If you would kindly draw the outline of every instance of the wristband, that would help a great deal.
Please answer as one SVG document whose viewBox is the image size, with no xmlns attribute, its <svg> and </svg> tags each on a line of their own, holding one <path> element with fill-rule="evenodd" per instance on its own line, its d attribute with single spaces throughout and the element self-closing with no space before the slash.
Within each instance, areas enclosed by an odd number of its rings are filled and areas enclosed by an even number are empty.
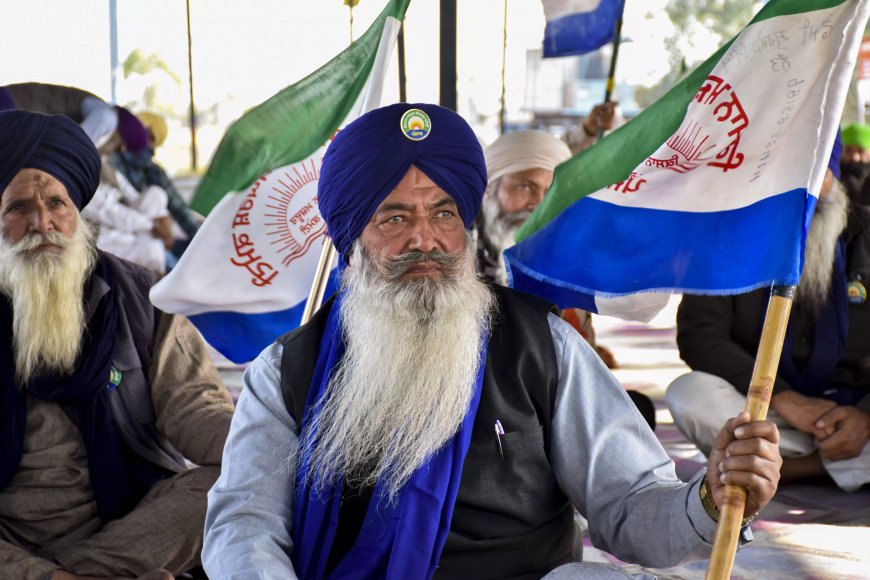
<svg viewBox="0 0 870 580">
<path fill-rule="evenodd" d="M 718 523 L 720 518 L 720 512 L 713 499 L 712 493 L 708 481 L 705 475 L 703 484 L 699 488 L 699 493 L 702 505 L 706 513 L 714 522 Z M 745 527 L 754 520 L 757 514 L 753 514 L 742 519 L 741 524 L 741 528 Z"/>
</svg>

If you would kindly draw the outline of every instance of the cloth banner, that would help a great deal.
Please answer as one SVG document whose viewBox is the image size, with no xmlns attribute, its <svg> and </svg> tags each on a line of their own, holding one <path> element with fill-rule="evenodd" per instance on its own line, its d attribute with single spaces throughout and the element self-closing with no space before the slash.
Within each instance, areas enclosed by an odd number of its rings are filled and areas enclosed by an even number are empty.
<svg viewBox="0 0 870 580">
<path fill-rule="evenodd" d="M 543 54 L 544 58 L 584 54 L 596 50 L 605 44 L 613 41 L 615 33 L 615 25 L 622 12 L 624 0 L 542 0 L 545 14 L 546 22 L 543 45 Z"/>
<path fill-rule="evenodd" d="M 362 38 L 317 71 L 245 114 L 228 130 L 197 193 L 200 211 L 212 210 L 176 267 L 153 287 L 150 297 L 154 305 L 165 311 L 186 315 L 215 349 L 235 363 L 251 361 L 277 337 L 299 325 L 326 236 L 326 226 L 317 208 L 317 186 L 323 154 L 336 131 L 362 114 L 380 105 L 383 81 L 391 53 L 409 0 L 392 0 Z M 335 272 L 328 292 L 336 288 Z M 217 191 L 221 197 L 211 209 Z"/>
<path fill-rule="evenodd" d="M 802 268 L 804 243 L 831 152 L 868 13 L 867 0 L 771 0 L 739 35 L 730 41 L 651 107 L 589 149 L 557 166 L 549 193 L 517 235 L 518 244 L 505 253 L 511 284 L 560 305 L 647 322 L 665 305 L 670 292 L 716 295 L 741 293 L 776 284 L 797 285 Z"/>
</svg>

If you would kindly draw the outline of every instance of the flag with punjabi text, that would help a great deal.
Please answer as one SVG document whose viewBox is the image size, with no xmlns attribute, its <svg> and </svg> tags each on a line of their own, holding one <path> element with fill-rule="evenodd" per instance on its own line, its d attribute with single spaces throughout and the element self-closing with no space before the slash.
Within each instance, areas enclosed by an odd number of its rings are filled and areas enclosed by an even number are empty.
<svg viewBox="0 0 870 580">
<path fill-rule="evenodd" d="M 317 207 L 317 186 L 323 154 L 336 131 L 362 114 L 380 105 L 383 82 L 389 61 L 409 0 L 391 0 L 369 29 L 347 49 L 318 70 L 245 114 L 228 129 L 194 198 L 193 207 L 209 214 L 176 267 L 151 289 L 151 302 L 161 310 L 186 315 L 213 347 L 230 360 L 239 364 L 251 360 L 279 336 L 299 326 L 326 236 L 326 226 Z"/>
<path fill-rule="evenodd" d="M 517 235 L 518 244 L 505 253 L 512 286 L 547 298 L 556 304 L 636 320 L 651 320 L 673 292 L 715 295 L 744 293 L 767 285 L 797 285 L 802 268 L 804 243 L 830 156 L 868 15 L 867 0 L 770 0 L 741 33 L 716 52 L 652 106 L 589 149 L 557 166 L 549 193 Z"/>
</svg>

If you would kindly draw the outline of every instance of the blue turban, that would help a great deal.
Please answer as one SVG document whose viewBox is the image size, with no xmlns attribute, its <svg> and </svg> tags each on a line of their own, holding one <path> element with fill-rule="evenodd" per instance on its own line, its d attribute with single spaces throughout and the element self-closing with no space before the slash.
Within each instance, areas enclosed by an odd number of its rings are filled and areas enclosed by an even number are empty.
<svg viewBox="0 0 870 580">
<path fill-rule="evenodd" d="M 49 115 L 21 110 L 0 111 L 0 196 L 21 170 L 27 168 L 42 170 L 59 180 L 65 186 L 69 196 L 80 210 L 90 201 L 99 184 L 101 161 L 99 154 L 91 141 L 80 127 L 68 117 L 60 115 Z"/>
<path fill-rule="evenodd" d="M 844 147 L 839 127 L 838 129 L 828 165 L 828 167 L 832 172 L 835 178 L 839 180 L 841 176 L 840 160 L 843 152 Z"/>
<path fill-rule="evenodd" d="M 414 104 L 400 103 L 373 110 L 360 117 L 338 133 L 324 155 L 318 187 L 318 204 L 333 242 L 345 261 L 354 242 L 358 238 L 381 203 L 399 183 L 413 164 L 454 199 L 466 228 L 470 229 L 480 209 L 487 180 L 485 163 L 481 147 L 474 133 L 464 119 L 451 110 L 430 104 Z"/>
<path fill-rule="evenodd" d="M 11 109 L 15 109 L 15 104 L 11 92 L 8 88 L 4 87 L 0 87 L 0 111 Z"/>
</svg>

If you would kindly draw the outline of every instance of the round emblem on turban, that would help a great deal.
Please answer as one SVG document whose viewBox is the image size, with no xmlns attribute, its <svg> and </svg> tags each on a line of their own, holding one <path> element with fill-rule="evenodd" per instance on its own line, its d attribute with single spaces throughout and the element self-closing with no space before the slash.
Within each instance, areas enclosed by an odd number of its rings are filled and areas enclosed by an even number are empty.
<svg viewBox="0 0 870 580">
<path fill-rule="evenodd" d="M 404 113 L 401 119 L 401 128 L 404 135 L 413 141 L 420 141 L 424 139 L 429 135 L 431 128 L 431 122 L 429 116 L 423 111 L 419 109 L 410 109 Z"/>
</svg>

